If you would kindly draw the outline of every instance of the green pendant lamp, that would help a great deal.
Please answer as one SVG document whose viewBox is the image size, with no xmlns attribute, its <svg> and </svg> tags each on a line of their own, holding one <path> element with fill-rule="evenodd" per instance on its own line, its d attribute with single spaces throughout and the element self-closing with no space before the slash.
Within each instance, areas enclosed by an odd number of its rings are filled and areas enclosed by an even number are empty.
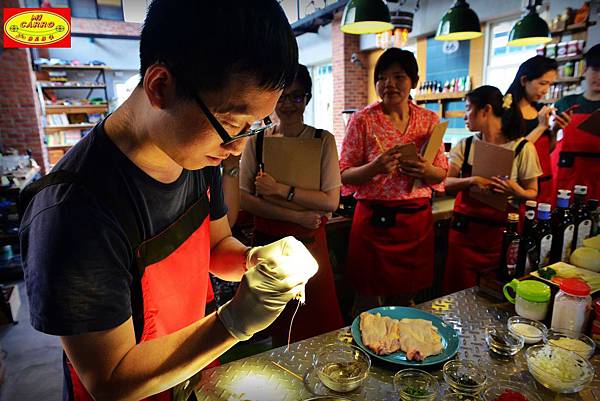
<svg viewBox="0 0 600 401">
<path fill-rule="evenodd" d="M 528 8 L 529 12 L 514 25 L 510 32 L 508 42 L 508 46 L 522 46 L 546 44 L 551 41 L 549 28 L 546 22 L 540 17 L 536 11 L 536 7 L 541 4 L 541 0 L 530 1 Z"/>
<path fill-rule="evenodd" d="M 390 13 L 386 4 L 381 0 L 350 0 L 346 5 L 343 14 L 340 28 L 342 32 L 350 34 L 370 34 L 383 32 L 394 29 L 391 23 Z"/>
<path fill-rule="evenodd" d="M 468 3 L 464 0 L 457 0 L 453 6 L 442 18 L 439 24 L 435 38 L 437 40 L 445 41 L 468 40 L 482 36 L 481 28 L 479 19 L 477 15 L 470 7 Z"/>
</svg>

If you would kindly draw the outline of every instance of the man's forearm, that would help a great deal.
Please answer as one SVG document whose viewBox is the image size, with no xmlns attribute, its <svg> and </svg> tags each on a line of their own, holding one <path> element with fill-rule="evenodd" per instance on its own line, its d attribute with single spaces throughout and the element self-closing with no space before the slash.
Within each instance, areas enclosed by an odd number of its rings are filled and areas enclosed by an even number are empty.
<svg viewBox="0 0 600 401">
<path fill-rule="evenodd" d="M 63 344 L 69 358 L 73 363 L 84 384 L 96 401 L 108 400 L 113 401 L 139 400 L 169 389 L 191 377 L 237 343 L 236 339 L 228 332 L 214 312 L 205 318 L 169 335 L 134 345 L 118 362 L 108 376 L 102 379 L 90 374 L 82 374 L 83 366 L 75 353 L 86 353 L 86 349 L 92 349 L 85 341 L 103 342 L 102 334 L 80 336 L 76 338 L 62 337 Z M 126 323 L 131 326 L 123 330 L 133 330 L 131 319 Z M 87 360 L 88 367 L 96 364 Z"/>
<path fill-rule="evenodd" d="M 253 215 L 269 219 L 286 221 L 291 222 L 296 222 L 294 217 L 297 212 L 268 202 L 255 196 L 250 194 L 242 189 L 241 192 L 241 208 L 253 214 Z"/>
</svg>

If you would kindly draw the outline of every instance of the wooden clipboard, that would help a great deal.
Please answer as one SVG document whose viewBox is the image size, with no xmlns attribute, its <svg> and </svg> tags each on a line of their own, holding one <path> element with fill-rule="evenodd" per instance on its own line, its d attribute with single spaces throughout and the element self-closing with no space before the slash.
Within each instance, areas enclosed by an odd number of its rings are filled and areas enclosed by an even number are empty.
<svg viewBox="0 0 600 401">
<path fill-rule="evenodd" d="M 442 145 L 443 139 L 449 123 L 448 121 L 444 121 L 435 125 L 432 131 L 432 133 L 429 139 L 423 146 L 421 150 L 421 156 L 425 159 L 432 164 L 441 145 Z M 415 180 L 413 187 L 413 191 L 417 188 L 422 185 L 421 180 Z"/>
<path fill-rule="evenodd" d="M 586 132 L 590 133 L 594 135 L 600 136 L 600 109 L 595 111 L 587 118 L 578 125 L 578 128 Z"/>
<path fill-rule="evenodd" d="M 510 149 L 480 141 L 473 141 L 473 163 L 472 176 L 479 176 L 490 179 L 496 176 L 511 176 L 514 158 L 514 151 Z M 504 194 L 500 194 L 487 190 L 482 190 L 478 187 L 471 187 L 469 191 L 471 196 L 485 204 L 501 211 L 505 211 L 507 206 L 508 196 Z"/>
<path fill-rule="evenodd" d="M 321 184 L 321 161 L 322 139 L 318 138 L 305 138 L 265 136 L 263 146 L 263 156 L 265 172 L 270 175 L 278 182 L 298 188 L 313 190 L 320 190 Z M 273 203 L 284 206 L 289 209 L 306 210 L 300 206 L 276 197 L 266 196 L 265 199 Z"/>
</svg>

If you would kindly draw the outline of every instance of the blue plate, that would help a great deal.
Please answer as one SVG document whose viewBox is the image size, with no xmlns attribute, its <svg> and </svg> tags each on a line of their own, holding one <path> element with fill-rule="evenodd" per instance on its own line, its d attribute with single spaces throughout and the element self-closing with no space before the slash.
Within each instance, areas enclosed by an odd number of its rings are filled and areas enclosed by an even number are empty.
<svg viewBox="0 0 600 401">
<path fill-rule="evenodd" d="M 356 317 L 351 326 L 351 332 L 354 340 L 360 348 L 364 350 L 370 355 L 381 360 L 395 364 L 411 366 L 426 366 L 438 364 L 446 361 L 453 357 L 458 351 L 460 343 L 460 339 L 458 333 L 437 316 L 417 309 L 406 307 L 392 307 L 381 307 L 372 309 L 367 312 L 374 314 L 379 313 L 383 316 L 386 316 L 395 319 L 402 319 L 404 318 L 429 320 L 438 329 L 444 349 L 440 354 L 430 356 L 422 361 L 415 361 L 407 360 L 405 353 L 400 351 L 389 355 L 378 355 L 373 352 L 363 344 L 360 332 L 360 316 Z"/>
</svg>

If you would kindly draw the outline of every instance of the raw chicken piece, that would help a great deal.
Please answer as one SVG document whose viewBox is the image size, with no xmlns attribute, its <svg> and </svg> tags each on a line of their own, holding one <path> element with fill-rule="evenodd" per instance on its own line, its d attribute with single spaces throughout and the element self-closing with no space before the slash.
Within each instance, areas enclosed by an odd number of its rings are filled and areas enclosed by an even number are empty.
<svg viewBox="0 0 600 401">
<path fill-rule="evenodd" d="M 362 340 L 365 345 L 374 352 L 379 355 L 387 355 L 401 350 L 406 353 L 407 359 L 420 361 L 431 355 L 438 354 L 443 351 L 443 347 L 440 336 L 436 328 L 430 321 L 422 319 L 404 319 L 398 320 L 387 317 L 382 317 L 379 313 L 373 315 L 363 311 L 360 316 L 360 328 Z"/>
</svg>

